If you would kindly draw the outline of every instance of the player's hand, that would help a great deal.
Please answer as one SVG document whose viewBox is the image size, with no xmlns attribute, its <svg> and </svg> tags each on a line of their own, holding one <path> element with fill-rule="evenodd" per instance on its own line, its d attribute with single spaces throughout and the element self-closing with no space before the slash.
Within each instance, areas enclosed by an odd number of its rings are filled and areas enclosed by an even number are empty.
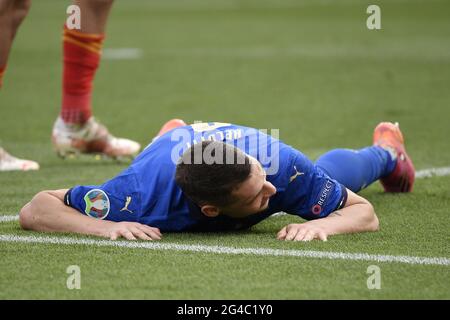
<svg viewBox="0 0 450 320">
<path fill-rule="evenodd" d="M 277 237 L 278 240 L 293 241 L 310 241 L 314 239 L 322 240 L 323 241 L 327 241 L 327 235 L 324 229 L 320 227 L 308 224 L 307 222 L 302 224 L 290 224 L 286 226 L 278 232 Z"/>
<path fill-rule="evenodd" d="M 139 239 L 146 240 L 161 240 L 162 235 L 159 229 L 142 224 L 134 222 L 120 222 L 112 224 L 107 231 L 107 235 L 111 240 L 115 240 L 122 237 L 128 240 L 135 240 Z"/>
</svg>

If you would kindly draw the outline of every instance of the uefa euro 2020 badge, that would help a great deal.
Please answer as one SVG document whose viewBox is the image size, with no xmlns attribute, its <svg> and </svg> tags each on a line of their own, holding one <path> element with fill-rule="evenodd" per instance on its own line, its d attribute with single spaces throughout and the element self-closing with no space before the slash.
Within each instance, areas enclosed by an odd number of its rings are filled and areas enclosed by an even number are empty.
<svg viewBox="0 0 450 320">
<path fill-rule="evenodd" d="M 110 203 L 109 199 L 107 195 L 103 190 L 97 189 L 93 189 L 88 191 L 84 197 L 85 205 L 86 203 L 85 213 L 89 216 L 100 219 L 105 219 L 108 214 L 110 210 Z"/>
</svg>

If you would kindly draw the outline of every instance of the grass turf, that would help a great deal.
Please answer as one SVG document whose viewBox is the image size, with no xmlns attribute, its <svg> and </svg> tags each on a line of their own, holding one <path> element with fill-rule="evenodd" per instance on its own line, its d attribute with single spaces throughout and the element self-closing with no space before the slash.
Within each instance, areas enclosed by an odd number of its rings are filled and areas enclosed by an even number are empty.
<svg viewBox="0 0 450 320">
<path fill-rule="evenodd" d="M 406 136 L 408 149 L 418 169 L 450 165 L 449 135 L 450 27 L 448 16 L 449 3 L 443 1 L 379 1 L 382 12 L 382 31 L 368 31 L 365 25 L 367 1 L 288 1 L 154 1 L 116 2 L 108 26 L 107 48 L 133 47 L 142 49 L 143 57 L 136 60 L 103 60 L 95 81 L 94 112 L 116 135 L 129 137 L 146 145 L 167 118 L 180 117 L 191 123 L 196 120 L 231 122 L 261 128 L 279 128 L 281 139 L 303 151 L 312 158 L 329 149 L 337 147 L 357 148 L 370 144 L 373 127 L 382 120 L 399 120 Z M 207 298 L 297 299 L 310 298 L 415 299 L 450 298 L 449 267 L 278 257 L 238 256 L 134 249 L 26 244 L 0 242 L 0 298 L 143 298 L 184 299 Z M 15 41 L 0 98 L 0 144 L 14 154 L 40 161 L 41 171 L 25 173 L 0 173 L 0 215 L 14 214 L 39 190 L 99 183 L 119 172 L 126 164 L 89 158 L 61 160 L 52 153 L 49 135 L 59 107 L 61 68 L 60 34 L 67 2 L 45 0 L 35 2 Z M 227 234 L 166 234 L 164 241 L 175 243 L 314 250 L 437 257 L 450 257 L 449 235 L 450 177 L 418 179 L 413 195 L 386 195 L 376 183 L 361 193 L 374 204 L 380 219 L 381 231 L 377 233 L 334 236 L 325 243 L 285 243 L 274 240 L 275 233 L 288 223 L 299 221 L 294 217 L 285 216 L 266 220 L 248 232 Z M 68 290 L 65 285 L 67 265 L 80 265 L 82 274 L 82 290 Z M 368 290 L 366 269 L 371 264 L 381 266 L 382 290 Z M 37 235 L 19 229 L 17 222 L 0 223 L 0 234 Z"/>
</svg>

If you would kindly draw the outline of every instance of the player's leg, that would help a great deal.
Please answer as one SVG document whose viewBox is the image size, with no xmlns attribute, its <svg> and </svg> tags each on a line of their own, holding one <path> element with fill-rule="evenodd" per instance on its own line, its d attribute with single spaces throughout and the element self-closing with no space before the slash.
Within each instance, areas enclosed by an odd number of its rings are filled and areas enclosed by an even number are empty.
<svg viewBox="0 0 450 320">
<path fill-rule="evenodd" d="M 13 6 L 13 10 L 11 20 L 12 18 L 12 38 L 13 40 L 15 36 L 19 27 L 27 15 L 31 6 L 31 0 L 15 0 Z"/>
<path fill-rule="evenodd" d="M 3 75 L 5 70 L 9 54 L 13 40 L 21 23 L 27 14 L 31 3 L 31 0 L 0 0 L 0 81 L 0 87 L 1 89 Z M 28 160 L 16 158 L 7 152 L 0 146 L 0 171 L 24 170 L 22 171 L 31 170 L 35 170 L 39 168 L 38 163 Z"/>
<path fill-rule="evenodd" d="M 323 169 L 329 176 L 338 181 L 354 192 L 357 192 L 366 187 L 380 178 L 386 192 L 411 192 L 414 181 L 414 167 L 404 148 L 403 137 L 398 126 L 390 123 L 382 123 L 375 129 L 374 136 L 374 146 L 365 148 L 359 150 L 337 149 L 331 151 L 323 155 L 316 161 L 316 165 Z"/>
<path fill-rule="evenodd" d="M 10 50 L 12 45 L 13 35 L 12 12 L 13 12 L 14 0 L 0 0 L 0 55 L 0 89 L 2 86 L 2 82 L 5 71 L 8 58 Z"/>
<path fill-rule="evenodd" d="M 394 168 L 396 162 L 392 158 L 388 151 L 376 146 L 371 146 L 360 150 L 340 149 L 331 150 L 318 158 L 316 164 L 332 178 L 341 183 L 353 192 L 357 192 L 371 184 L 382 177 L 388 175 Z"/>
<path fill-rule="evenodd" d="M 69 153 L 100 153 L 112 157 L 131 156 L 136 154 L 140 148 L 139 143 L 126 139 L 122 139 L 112 136 L 106 128 L 98 123 L 92 116 L 91 98 L 93 81 L 100 62 L 102 48 L 107 20 L 114 0 L 74 0 L 74 4 L 80 6 L 81 16 L 81 30 L 70 30 L 64 26 L 63 47 L 64 64 L 63 69 L 63 87 L 61 112 L 53 128 L 52 139 L 55 149 L 59 155 L 64 156 Z"/>
<path fill-rule="evenodd" d="M 94 35 L 104 35 L 106 30 L 106 26 L 111 9 L 114 1 L 112 0 L 72 0 L 73 4 L 80 7 L 81 15 L 81 28 L 80 32 L 87 34 Z"/>
<path fill-rule="evenodd" d="M 69 30 L 65 25 L 63 32 L 63 57 L 64 61 L 63 70 L 63 87 L 61 116 L 65 123 L 72 124 L 79 124 L 87 122 L 92 114 L 91 98 L 93 82 L 95 75 L 100 63 L 101 55 L 107 20 L 114 0 L 75 0 L 72 4 L 79 5 L 81 14 L 81 30 Z"/>
<path fill-rule="evenodd" d="M 29 10 L 31 4 L 31 0 L 0 0 L 0 73 L 0 87 L 1 89 L 3 76 L 5 72 L 8 58 L 13 41 L 14 38 L 21 23 L 26 16 Z"/>
</svg>

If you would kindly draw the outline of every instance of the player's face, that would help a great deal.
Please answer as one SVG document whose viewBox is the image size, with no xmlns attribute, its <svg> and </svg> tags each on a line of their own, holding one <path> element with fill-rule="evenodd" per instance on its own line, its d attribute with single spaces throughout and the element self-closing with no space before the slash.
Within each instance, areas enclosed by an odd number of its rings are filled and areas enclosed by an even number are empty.
<svg viewBox="0 0 450 320">
<path fill-rule="evenodd" d="M 248 179 L 241 183 L 237 189 L 233 191 L 233 194 L 237 200 L 232 204 L 226 208 L 221 209 L 222 213 L 229 216 L 238 218 L 254 214 L 265 210 L 268 206 L 270 197 L 276 193 L 276 188 L 271 183 L 266 180 L 266 174 L 260 163 L 256 159 L 252 159 L 251 171 Z"/>
</svg>

